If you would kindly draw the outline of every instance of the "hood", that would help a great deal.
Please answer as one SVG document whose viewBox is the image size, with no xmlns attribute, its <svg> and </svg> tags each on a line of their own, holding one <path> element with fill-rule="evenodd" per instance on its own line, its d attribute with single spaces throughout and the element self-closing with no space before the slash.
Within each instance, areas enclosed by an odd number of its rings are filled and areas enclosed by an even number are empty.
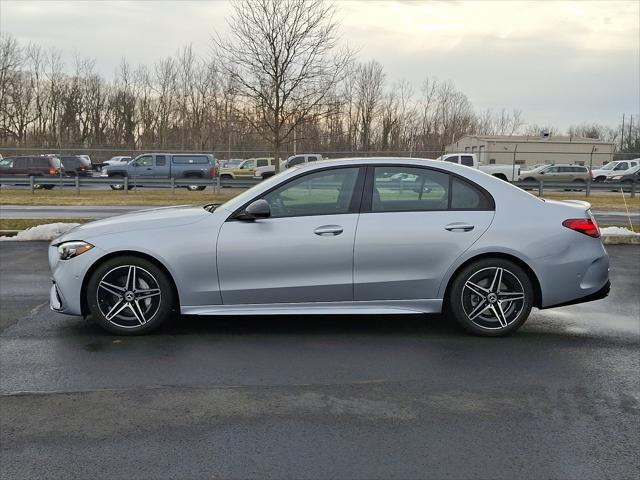
<svg viewBox="0 0 640 480">
<path fill-rule="evenodd" d="M 160 229 L 165 230 L 190 224 L 209 217 L 212 214 L 200 206 L 176 206 L 174 207 L 163 207 L 143 210 L 95 221 L 76 227 L 53 241 L 52 244 L 70 240 L 87 240 L 94 237 L 116 233 L 125 233 L 150 229 Z"/>
</svg>

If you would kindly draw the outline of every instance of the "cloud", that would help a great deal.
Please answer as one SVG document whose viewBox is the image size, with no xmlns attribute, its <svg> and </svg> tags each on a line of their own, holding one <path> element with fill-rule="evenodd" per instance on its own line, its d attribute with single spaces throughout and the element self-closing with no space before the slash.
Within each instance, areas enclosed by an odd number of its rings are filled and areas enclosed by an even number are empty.
<svg viewBox="0 0 640 480">
<path fill-rule="evenodd" d="M 635 1 L 581 2 L 429 1 L 389 1 L 385 2 L 337 2 L 344 40 L 358 51 L 360 60 L 376 59 L 383 63 L 390 83 L 404 77 L 418 86 L 427 75 L 451 80 L 481 108 L 521 107 L 531 123 L 552 123 L 561 127 L 586 121 L 616 124 L 623 112 L 636 114 L 639 110 L 640 33 L 638 23 L 640 4 Z M 14 35 L 23 43 L 31 42 L 63 50 L 70 65 L 74 53 L 96 59 L 96 69 L 110 78 L 124 55 L 133 64 L 148 64 L 174 53 L 187 43 L 193 43 L 195 51 L 204 57 L 210 54 L 211 37 L 214 31 L 227 32 L 225 18 L 232 10 L 227 2 L 173 1 L 24 1 L 0 0 L 0 29 Z"/>
</svg>

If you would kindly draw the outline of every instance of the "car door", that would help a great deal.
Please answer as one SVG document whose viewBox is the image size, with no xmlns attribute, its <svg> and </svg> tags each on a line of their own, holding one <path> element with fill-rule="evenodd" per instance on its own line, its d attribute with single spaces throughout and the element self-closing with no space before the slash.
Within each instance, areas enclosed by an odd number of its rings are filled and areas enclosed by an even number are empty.
<svg viewBox="0 0 640 480">
<path fill-rule="evenodd" d="M 154 155 L 154 166 L 151 171 L 150 177 L 155 178 L 170 178 L 170 167 L 169 163 L 171 157 L 166 155 Z"/>
<path fill-rule="evenodd" d="M 132 171 L 130 171 L 135 180 L 137 177 L 141 180 L 147 179 L 153 176 L 154 165 L 153 162 L 153 155 L 142 155 L 135 160 Z"/>
<path fill-rule="evenodd" d="M 256 159 L 248 159 L 243 161 L 238 168 L 233 170 L 234 174 L 237 179 L 244 179 L 253 178 L 255 172 L 256 164 Z"/>
<path fill-rule="evenodd" d="M 223 225 L 218 236 L 217 251 L 218 274 L 223 304 L 250 304 L 349 301 L 353 300 L 353 248 L 358 217 L 358 211 L 364 179 L 364 169 L 357 167 L 334 167 L 299 175 L 262 196 L 271 206 L 271 217 L 252 221 L 238 219 L 232 215 Z"/>
<path fill-rule="evenodd" d="M 436 299 L 440 284 L 445 274 L 458 257 L 472 245 L 486 231 L 494 216 L 494 201 L 487 192 L 467 180 L 436 169 L 413 166 L 376 166 L 369 167 L 354 249 L 354 299 L 358 301 L 381 300 Z"/>
</svg>

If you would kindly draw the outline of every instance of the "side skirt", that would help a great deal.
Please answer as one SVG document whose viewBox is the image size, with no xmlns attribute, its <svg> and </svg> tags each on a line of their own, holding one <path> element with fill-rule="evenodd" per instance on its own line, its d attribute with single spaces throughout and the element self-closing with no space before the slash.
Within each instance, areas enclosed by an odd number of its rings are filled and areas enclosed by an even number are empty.
<svg viewBox="0 0 640 480">
<path fill-rule="evenodd" d="M 441 313 L 443 300 L 439 299 L 416 299 L 411 300 L 362 301 L 346 302 L 320 302 L 298 303 L 252 304 L 228 305 L 181 306 L 180 313 L 186 315 L 304 315 L 315 314 L 320 315 L 355 314 L 405 314 L 428 313 Z"/>
</svg>

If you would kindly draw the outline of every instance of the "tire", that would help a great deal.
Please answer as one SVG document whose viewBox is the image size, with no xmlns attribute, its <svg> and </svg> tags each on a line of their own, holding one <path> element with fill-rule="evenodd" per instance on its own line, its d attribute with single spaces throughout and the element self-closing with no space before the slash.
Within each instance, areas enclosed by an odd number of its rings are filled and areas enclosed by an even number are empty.
<svg viewBox="0 0 640 480">
<path fill-rule="evenodd" d="M 606 178 L 605 176 L 599 176 L 594 179 L 594 182 L 604 182 Z"/>
<path fill-rule="evenodd" d="M 148 260 L 133 256 L 122 256 L 110 259 L 99 266 L 92 275 L 87 285 L 86 298 L 89 310 L 94 321 L 104 329 L 118 335 L 137 335 L 149 333 L 155 330 L 171 317 L 175 303 L 175 296 L 172 284 L 165 272 Z"/>
<path fill-rule="evenodd" d="M 110 185 L 111 190 L 115 190 L 119 191 L 124 190 L 124 185 L 122 184 L 116 184 L 114 185 Z M 124 179 L 124 176 L 122 175 L 114 175 L 110 178 L 119 179 Z M 130 189 L 131 189 L 131 187 L 127 188 Z"/>
<path fill-rule="evenodd" d="M 220 177 L 221 180 L 233 180 L 233 176 L 232 176 L 228 174 L 222 174 Z"/>
<path fill-rule="evenodd" d="M 43 188 L 47 190 L 50 190 L 54 188 L 56 186 L 54 185 L 48 184 L 46 185 L 41 185 L 41 188 Z"/>
<path fill-rule="evenodd" d="M 474 335 L 490 337 L 503 336 L 513 333 L 525 323 L 533 306 L 534 292 L 531 279 L 523 269 L 511 261 L 495 258 L 487 258 L 473 262 L 462 269 L 451 282 L 445 305 L 447 313 L 452 316 L 463 329 Z M 496 273 L 500 280 L 498 289 L 496 282 Z"/>
<path fill-rule="evenodd" d="M 207 186 L 188 185 L 186 188 L 190 191 L 194 192 L 197 191 L 203 191 L 206 187 Z M 184 178 L 192 178 L 200 180 L 202 179 L 201 177 L 189 176 Z"/>
</svg>

